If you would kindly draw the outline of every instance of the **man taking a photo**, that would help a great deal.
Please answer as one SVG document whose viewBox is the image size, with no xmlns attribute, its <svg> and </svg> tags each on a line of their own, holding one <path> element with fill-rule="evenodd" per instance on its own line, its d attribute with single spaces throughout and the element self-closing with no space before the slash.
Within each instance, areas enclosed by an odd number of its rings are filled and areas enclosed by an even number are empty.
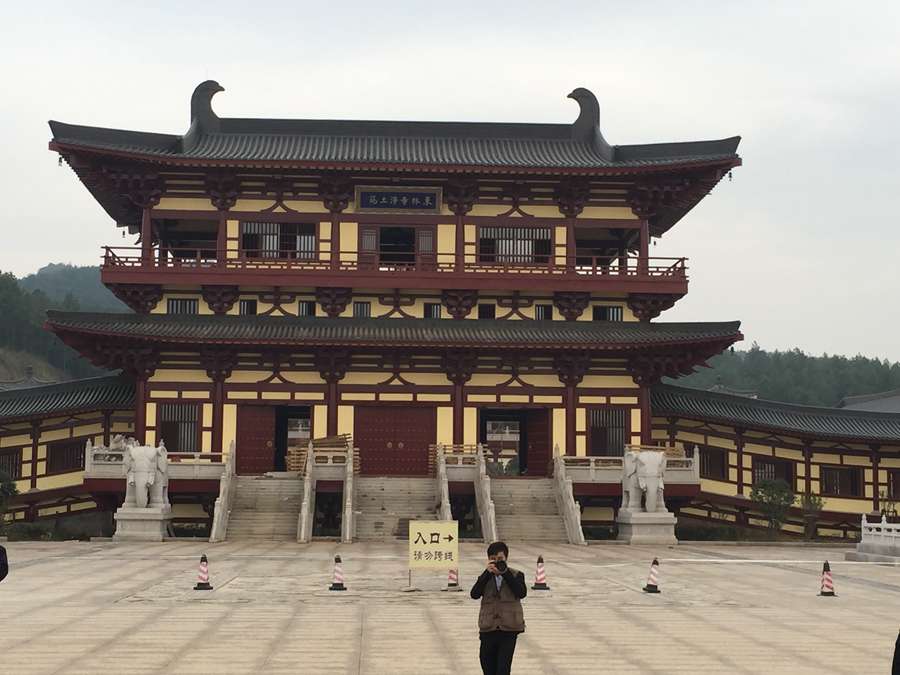
<svg viewBox="0 0 900 675">
<path fill-rule="evenodd" d="M 508 566 L 506 561 L 509 553 L 507 545 L 502 542 L 493 542 L 487 549 L 488 560 L 485 571 L 479 576 L 471 590 L 470 594 L 473 599 L 481 599 L 479 618 L 481 668 L 485 675 L 509 675 L 518 634 L 526 630 L 521 600 L 528 593 L 524 573 Z"/>
</svg>

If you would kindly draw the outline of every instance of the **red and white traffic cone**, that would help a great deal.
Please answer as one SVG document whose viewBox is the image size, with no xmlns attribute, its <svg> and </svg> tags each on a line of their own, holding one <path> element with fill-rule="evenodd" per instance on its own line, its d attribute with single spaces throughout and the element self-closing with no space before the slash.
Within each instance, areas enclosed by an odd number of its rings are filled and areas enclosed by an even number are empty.
<svg viewBox="0 0 900 675">
<path fill-rule="evenodd" d="M 546 581 L 546 572 L 543 557 L 539 556 L 537 560 L 535 578 L 535 583 L 531 588 L 534 590 L 550 590 L 549 586 Z"/>
<path fill-rule="evenodd" d="M 825 561 L 823 568 L 821 581 L 820 596 L 831 597 L 836 596 L 829 562 Z"/>
<path fill-rule="evenodd" d="M 203 553 L 200 560 L 198 576 L 198 581 L 193 590 L 213 590 L 212 586 L 209 582 L 209 578 L 208 561 L 207 556 Z"/>
<path fill-rule="evenodd" d="M 654 558 L 651 564 L 647 584 L 643 587 L 643 591 L 649 593 L 660 593 L 660 590 L 658 586 L 659 564 L 658 559 Z"/>
<path fill-rule="evenodd" d="M 454 569 L 450 569 L 448 575 L 448 582 L 447 586 L 443 591 L 460 591 L 462 590 L 458 582 L 458 570 Z"/>
<path fill-rule="evenodd" d="M 343 591 L 347 590 L 344 584 L 344 577 L 342 569 L 342 563 L 340 555 L 336 555 L 334 559 L 333 581 L 329 589 L 331 591 Z"/>
</svg>

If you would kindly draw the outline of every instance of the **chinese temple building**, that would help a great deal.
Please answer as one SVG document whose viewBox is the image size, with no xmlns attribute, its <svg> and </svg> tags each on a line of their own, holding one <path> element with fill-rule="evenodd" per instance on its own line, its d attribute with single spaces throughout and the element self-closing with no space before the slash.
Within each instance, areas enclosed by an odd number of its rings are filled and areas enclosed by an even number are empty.
<svg viewBox="0 0 900 675">
<path fill-rule="evenodd" d="M 579 113 L 572 124 L 351 121 L 219 118 L 210 103 L 221 86 L 208 80 L 191 97 L 189 126 L 184 136 L 51 123 L 51 145 L 118 226 L 139 239 L 136 247 L 104 247 L 101 280 L 134 311 L 130 314 L 50 312 L 45 326 L 95 364 L 122 375 L 0 394 L 0 467 L 19 479 L 14 517 L 31 519 L 88 509 L 110 510 L 124 491 L 121 478 L 96 472 L 83 441 L 109 446 L 111 434 L 126 433 L 150 445 L 163 441 L 178 468 L 169 491 L 184 520 L 212 518 L 220 482 L 210 465 L 235 472 L 240 490 L 262 489 L 257 476 L 289 476 L 292 458 L 314 439 L 349 438 L 358 455 L 356 491 L 372 486 L 422 504 L 406 512 L 394 504 L 398 519 L 422 517 L 439 464 L 473 452 L 493 465 L 498 536 L 517 534 L 505 527 L 525 489 L 537 495 L 555 471 L 568 466 L 570 476 L 583 523 L 611 521 L 622 486 L 603 471 L 630 445 L 664 445 L 693 477 L 666 483 L 667 502 L 682 515 L 758 525 L 747 496 L 755 480 L 782 476 L 799 491 L 826 495 L 823 533 L 843 536 L 890 495 L 900 494 L 900 415 L 807 408 L 659 384 L 663 377 L 678 378 L 743 338 L 738 322 L 670 323 L 659 318 L 688 292 L 687 259 L 650 257 L 651 243 L 673 227 L 739 163 L 738 139 L 612 146 L 601 133 L 598 101 L 586 88 L 571 92 Z M 486 497 L 459 475 L 448 480 L 453 513 L 476 510 Z M 318 494 L 341 494 L 340 480 L 321 480 Z M 366 536 L 365 498 L 358 500 L 360 537 Z M 548 536 L 576 537 L 547 525 Z"/>
</svg>

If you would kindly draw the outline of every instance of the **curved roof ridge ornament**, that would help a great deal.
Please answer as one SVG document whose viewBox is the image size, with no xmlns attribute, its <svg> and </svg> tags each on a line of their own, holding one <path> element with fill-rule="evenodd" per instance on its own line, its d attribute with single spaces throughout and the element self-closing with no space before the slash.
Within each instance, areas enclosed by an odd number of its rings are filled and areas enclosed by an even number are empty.
<svg viewBox="0 0 900 675">
<path fill-rule="evenodd" d="M 580 112 L 572 127 L 572 139 L 592 145 L 606 160 L 613 160 L 614 150 L 603 137 L 600 128 L 600 109 L 596 96 L 586 88 L 580 87 L 573 90 L 567 97 L 573 99 L 579 104 Z"/>
<path fill-rule="evenodd" d="M 189 129 L 183 138 L 183 149 L 188 150 L 195 146 L 204 134 L 215 133 L 220 130 L 220 119 L 212 109 L 211 100 L 216 93 L 224 91 L 223 87 L 213 80 L 207 80 L 196 86 L 191 98 L 191 121 Z"/>
</svg>

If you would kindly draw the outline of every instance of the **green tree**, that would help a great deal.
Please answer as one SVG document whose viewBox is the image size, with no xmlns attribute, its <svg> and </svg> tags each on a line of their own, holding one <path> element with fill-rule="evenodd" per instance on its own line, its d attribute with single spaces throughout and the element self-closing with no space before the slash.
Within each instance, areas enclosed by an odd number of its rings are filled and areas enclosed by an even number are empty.
<svg viewBox="0 0 900 675">
<path fill-rule="evenodd" d="M 15 483 L 7 473 L 0 471 L 0 531 L 4 530 L 5 522 L 5 515 L 10 499 L 19 493 Z"/>
<path fill-rule="evenodd" d="M 786 518 L 790 508 L 794 504 L 796 497 L 788 484 L 784 480 L 778 479 L 776 480 L 763 480 L 755 484 L 751 491 L 750 498 L 768 522 L 769 530 L 773 537 L 780 529 Z"/>
</svg>

